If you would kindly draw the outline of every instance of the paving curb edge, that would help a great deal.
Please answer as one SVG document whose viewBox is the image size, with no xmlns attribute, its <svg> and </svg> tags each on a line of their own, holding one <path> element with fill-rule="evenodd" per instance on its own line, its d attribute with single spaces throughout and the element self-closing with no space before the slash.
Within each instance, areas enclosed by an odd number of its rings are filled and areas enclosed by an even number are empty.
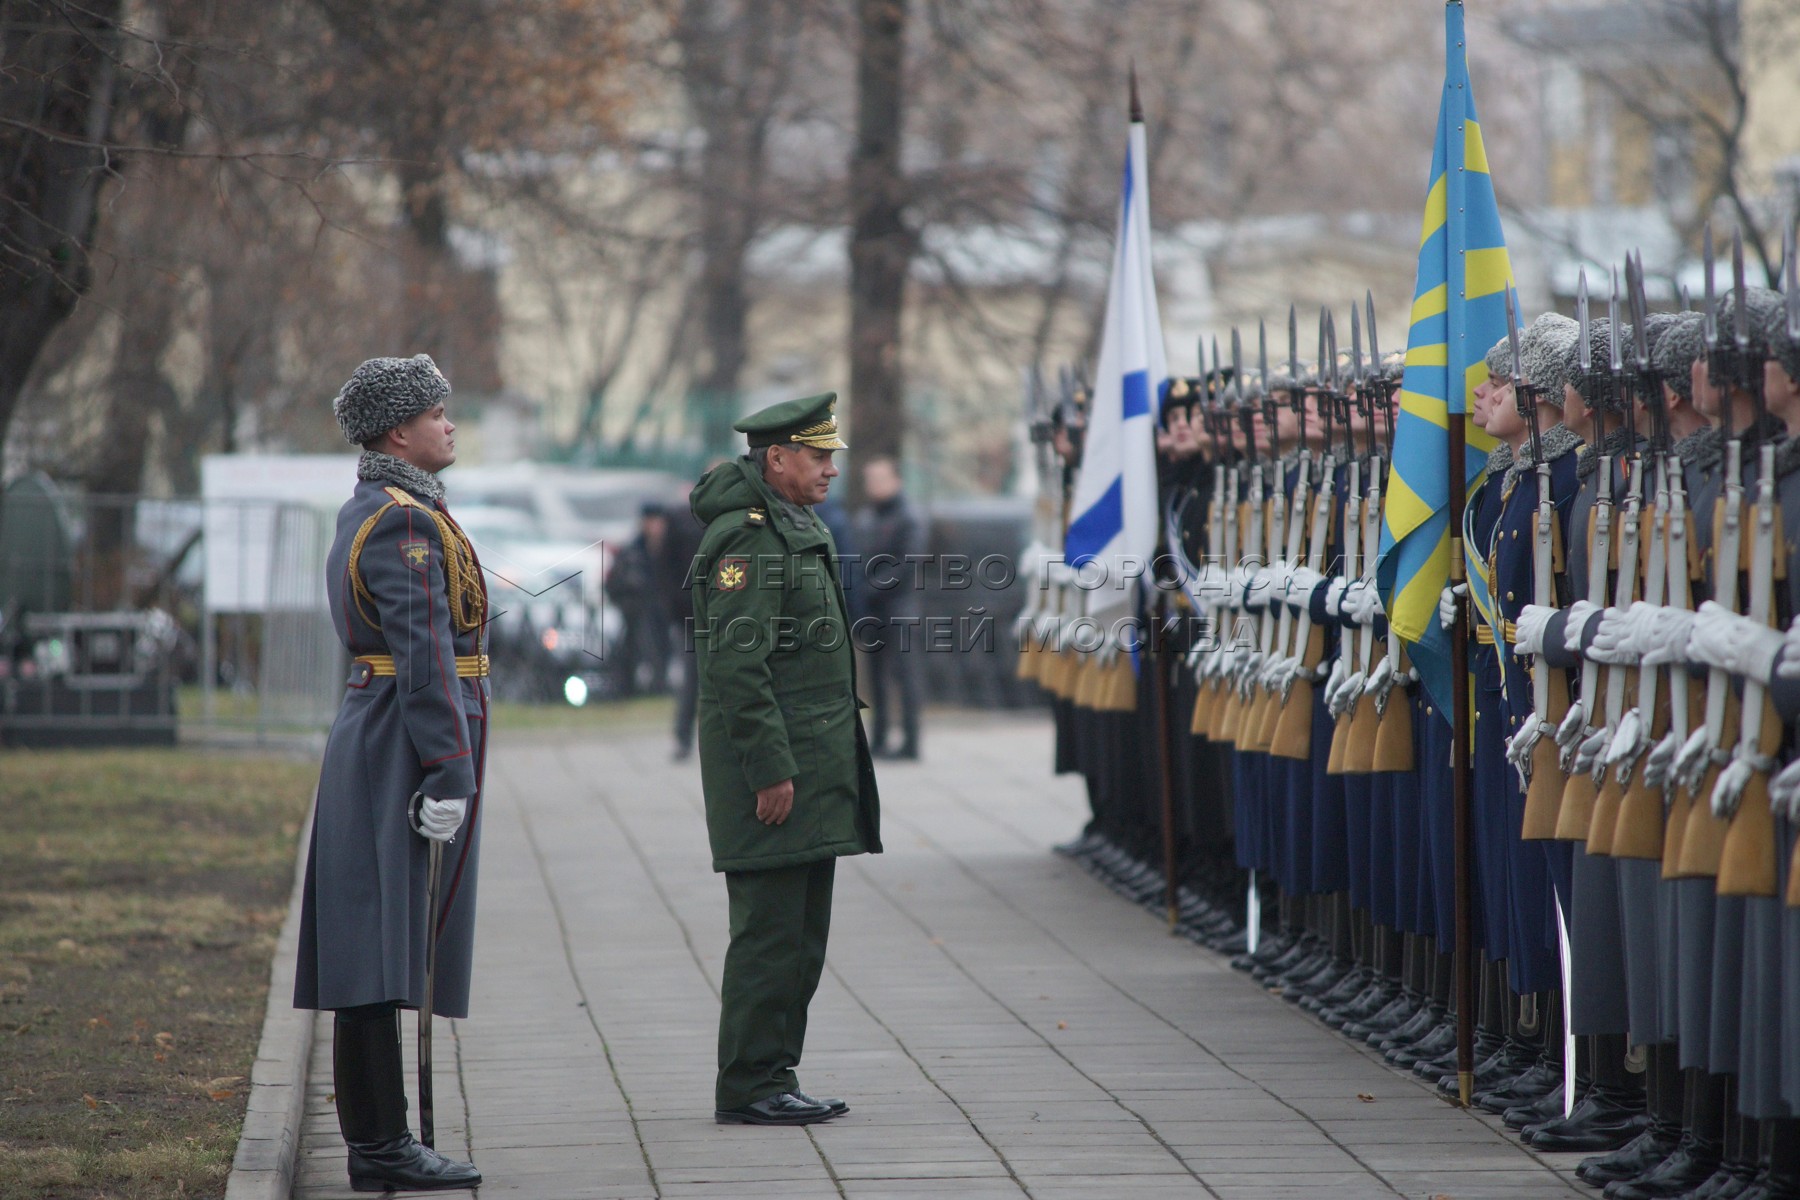
<svg viewBox="0 0 1800 1200">
<path fill-rule="evenodd" d="M 263 1028 L 251 1074 L 248 1104 L 225 1193 L 225 1200 L 288 1200 L 291 1194 L 305 1103 L 316 1013 L 292 1007 L 306 856 L 313 817 L 310 808 L 298 838 L 293 884 L 270 971 L 270 984 Z"/>
</svg>

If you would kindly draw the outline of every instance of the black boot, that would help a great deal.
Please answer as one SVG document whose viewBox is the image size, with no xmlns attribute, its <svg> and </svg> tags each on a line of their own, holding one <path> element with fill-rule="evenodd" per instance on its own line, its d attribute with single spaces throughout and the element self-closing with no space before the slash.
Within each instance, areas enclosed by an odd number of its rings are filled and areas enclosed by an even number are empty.
<svg viewBox="0 0 1800 1200">
<path fill-rule="evenodd" d="M 349 1150 L 349 1177 L 355 1191 L 430 1190 L 473 1187 L 481 1182 L 481 1173 L 471 1165 L 450 1160 L 415 1141 L 408 1126 L 397 1008 L 391 1004 L 339 1011 L 336 1015 L 334 1046 L 334 1081 L 340 1128 Z"/>
<path fill-rule="evenodd" d="M 1679 1069 L 1674 1044 L 1666 1043 L 1649 1047 L 1647 1054 L 1647 1093 L 1651 1125 L 1630 1142 L 1609 1154 L 1583 1160 L 1576 1169 L 1577 1178 L 1593 1186 L 1602 1187 L 1611 1182 L 1642 1178 L 1674 1152 L 1681 1138 L 1686 1117 L 1693 1110 L 1689 1099 L 1694 1071 L 1686 1079 Z"/>
<path fill-rule="evenodd" d="M 1622 1147 L 1650 1125 L 1643 1089 L 1634 1085 L 1624 1066 L 1627 1048 L 1623 1034 L 1594 1035 L 1587 1040 L 1595 1083 L 1568 1118 L 1526 1132 L 1525 1141 L 1537 1150 L 1549 1152 L 1577 1151 L 1606 1152 Z"/>
</svg>

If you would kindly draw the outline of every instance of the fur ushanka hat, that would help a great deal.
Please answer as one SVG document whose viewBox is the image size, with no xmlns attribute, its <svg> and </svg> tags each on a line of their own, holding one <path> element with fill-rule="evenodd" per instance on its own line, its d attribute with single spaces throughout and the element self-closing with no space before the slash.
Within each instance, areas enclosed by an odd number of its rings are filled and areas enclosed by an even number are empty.
<svg viewBox="0 0 1800 1200">
<path fill-rule="evenodd" d="M 333 401 L 333 411 L 347 442 L 364 444 L 437 405 L 453 389 L 428 354 L 419 354 L 410 358 L 380 357 L 367 360 L 357 367 Z"/>
</svg>

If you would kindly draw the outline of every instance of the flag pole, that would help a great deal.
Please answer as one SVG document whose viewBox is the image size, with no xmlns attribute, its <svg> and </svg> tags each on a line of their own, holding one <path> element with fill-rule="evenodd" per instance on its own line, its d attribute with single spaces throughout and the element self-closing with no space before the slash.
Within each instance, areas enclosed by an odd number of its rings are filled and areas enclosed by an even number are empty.
<svg viewBox="0 0 1800 1200">
<path fill-rule="evenodd" d="M 1452 784 L 1455 897 L 1455 946 L 1454 961 L 1458 1095 L 1461 1107 L 1467 1108 L 1472 1102 L 1474 1063 L 1474 971 L 1472 865 L 1472 774 L 1468 648 L 1467 597 L 1459 594 L 1455 602 L 1456 618 L 1451 633 L 1452 711 Z M 1452 588 L 1466 581 L 1462 528 L 1466 502 L 1466 413 L 1452 412 L 1448 417 L 1450 552 L 1449 580 Z"/>
<path fill-rule="evenodd" d="M 1143 660 L 1143 668 L 1151 672 L 1158 748 L 1165 903 L 1168 928 L 1172 934 L 1178 929 L 1179 912 L 1172 770 L 1173 755 L 1171 742 L 1168 691 L 1172 683 L 1172 674 L 1168 668 L 1165 638 L 1168 615 L 1166 590 L 1159 586 L 1151 615 L 1152 622 Z M 1129 124 L 1143 124 L 1144 118 L 1134 59 L 1128 63 L 1128 106 Z M 1171 549 L 1159 533 L 1159 558 L 1165 557 Z"/>
</svg>

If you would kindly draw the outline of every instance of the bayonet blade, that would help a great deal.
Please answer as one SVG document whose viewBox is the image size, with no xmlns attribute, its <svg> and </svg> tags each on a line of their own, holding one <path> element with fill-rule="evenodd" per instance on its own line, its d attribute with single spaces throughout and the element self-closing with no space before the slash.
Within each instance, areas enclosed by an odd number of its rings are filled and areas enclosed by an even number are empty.
<svg viewBox="0 0 1800 1200">
<path fill-rule="evenodd" d="M 1710 221 L 1704 228 L 1703 243 L 1704 287 L 1703 293 L 1704 305 L 1704 338 L 1709 349 L 1717 349 L 1719 341 L 1718 310 L 1715 283 L 1715 255 Z"/>
<path fill-rule="evenodd" d="M 1734 339 L 1740 352 L 1748 349 L 1750 337 L 1749 322 L 1741 228 L 1733 232 L 1733 286 L 1735 294 L 1734 313 Z"/>
<path fill-rule="evenodd" d="M 1297 308 L 1291 303 L 1288 318 L 1288 365 L 1290 380 L 1295 390 L 1295 396 L 1298 397 L 1300 386 L 1300 373 L 1297 357 Z"/>
<path fill-rule="evenodd" d="M 1578 275 L 1578 290 L 1576 304 L 1578 327 L 1578 359 L 1580 369 L 1584 374 L 1592 370 L 1591 329 L 1589 294 L 1585 268 Z"/>
<path fill-rule="evenodd" d="M 1791 341 L 1800 341 L 1800 267 L 1797 263 L 1797 258 L 1800 254 L 1800 226 L 1791 226 L 1786 232 L 1784 251 L 1784 299 L 1786 316 L 1787 336 Z"/>
<path fill-rule="evenodd" d="M 1606 340 L 1607 366 L 1615 374 L 1625 369 L 1625 361 L 1618 353 L 1618 269 L 1613 267 L 1613 297 L 1606 302 Z"/>
<path fill-rule="evenodd" d="M 1327 350 L 1331 387 L 1334 393 L 1339 390 L 1341 380 L 1337 358 L 1337 347 L 1334 316 L 1327 310 L 1326 315 L 1326 328 Z"/>
<path fill-rule="evenodd" d="M 1372 295 L 1372 290 L 1367 290 L 1365 296 L 1366 314 L 1370 359 L 1372 369 L 1379 371 L 1381 367 L 1381 359 L 1377 335 L 1375 308 Z"/>
<path fill-rule="evenodd" d="M 1241 336 L 1238 328 L 1234 326 L 1231 332 L 1231 358 L 1234 398 L 1240 407 L 1244 402 L 1243 377 L 1241 362 L 1242 354 Z"/>
<path fill-rule="evenodd" d="M 1266 322 L 1259 318 L 1259 374 L 1265 403 L 1272 403 L 1273 394 L 1270 389 L 1269 382 L 1268 352 L 1266 330 Z"/>
<path fill-rule="evenodd" d="M 1359 383 L 1363 377 L 1361 322 L 1359 308 L 1353 302 L 1351 312 L 1351 379 L 1353 383 Z"/>
<path fill-rule="evenodd" d="M 1515 388 L 1523 383 L 1518 323 L 1513 289 L 1509 287 L 1504 290 L 1504 300 L 1512 368 L 1511 375 Z"/>
<path fill-rule="evenodd" d="M 1635 365 L 1639 371 L 1648 371 L 1650 367 L 1650 353 L 1648 345 L 1647 325 L 1648 313 L 1641 253 L 1628 254 L 1626 265 L 1626 279 L 1633 330 L 1633 340 Z"/>
</svg>

